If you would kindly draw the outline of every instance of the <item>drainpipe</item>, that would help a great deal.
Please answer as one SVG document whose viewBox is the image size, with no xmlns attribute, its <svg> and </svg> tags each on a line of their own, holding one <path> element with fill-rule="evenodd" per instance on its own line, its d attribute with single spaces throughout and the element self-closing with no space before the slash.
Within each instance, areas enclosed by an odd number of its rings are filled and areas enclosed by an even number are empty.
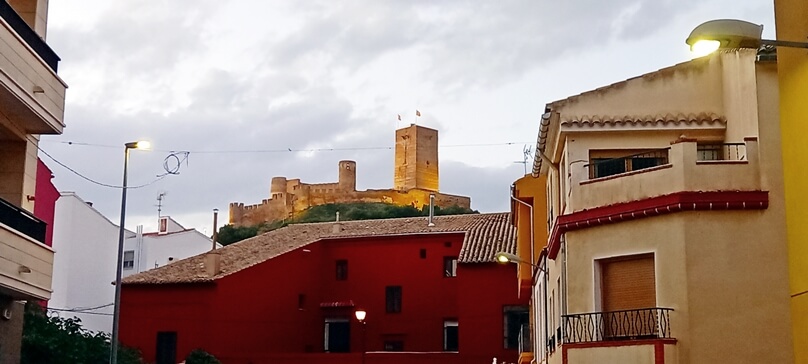
<svg viewBox="0 0 808 364">
<path fill-rule="evenodd" d="M 529 208 L 530 214 L 530 263 L 532 267 L 531 270 L 531 281 L 537 272 L 536 268 L 533 264 L 535 259 L 534 252 L 534 217 L 533 206 L 527 203 L 516 198 L 514 194 L 515 186 L 512 185 L 510 198 L 513 200 Z"/>
<path fill-rule="evenodd" d="M 429 209 L 428 226 L 430 227 L 434 227 L 435 225 L 433 221 L 434 215 L 434 204 L 435 194 L 430 194 L 429 197 L 430 201 L 429 205 Z"/>
<path fill-rule="evenodd" d="M 549 270 L 546 249 L 545 247 L 544 260 L 543 264 L 544 268 L 544 320 L 545 332 L 544 341 L 545 357 L 549 359 L 549 349 L 547 345 L 547 340 L 549 337 L 549 326 L 548 322 L 549 318 L 548 303 L 548 292 L 549 274 Z"/>
</svg>

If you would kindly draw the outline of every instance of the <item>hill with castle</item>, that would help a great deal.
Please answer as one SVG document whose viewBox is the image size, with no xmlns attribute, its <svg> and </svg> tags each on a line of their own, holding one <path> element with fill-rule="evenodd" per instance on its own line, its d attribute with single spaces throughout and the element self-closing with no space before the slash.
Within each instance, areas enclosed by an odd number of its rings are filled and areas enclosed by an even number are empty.
<svg viewBox="0 0 808 364">
<path fill-rule="evenodd" d="M 383 203 L 420 208 L 430 203 L 430 195 L 434 195 L 434 204 L 441 208 L 456 207 L 470 209 L 470 197 L 439 193 L 438 130 L 412 124 L 395 132 L 395 152 L 393 189 L 370 189 L 363 191 L 356 191 L 356 162 L 348 160 L 338 161 L 338 181 L 333 183 L 321 183 L 313 184 L 301 182 L 300 179 L 288 179 L 284 177 L 272 177 L 270 185 L 270 197 L 255 205 L 246 205 L 242 203 L 231 203 L 229 207 L 229 224 L 236 226 L 252 226 L 268 222 L 291 219 L 311 207 L 329 204 L 367 202 L 374 203 Z"/>
</svg>

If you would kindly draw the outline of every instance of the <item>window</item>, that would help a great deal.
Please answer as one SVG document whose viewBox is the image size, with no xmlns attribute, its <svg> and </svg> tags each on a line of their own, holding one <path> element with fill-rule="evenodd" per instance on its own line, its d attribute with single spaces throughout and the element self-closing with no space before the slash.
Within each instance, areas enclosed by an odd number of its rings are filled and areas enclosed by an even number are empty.
<svg viewBox="0 0 808 364">
<path fill-rule="evenodd" d="M 386 313 L 400 313 L 402 308 L 402 286 L 386 286 Z"/>
<path fill-rule="evenodd" d="M 604 336 L 609 338 L 651 336 L 656 335 L 656 326 L 653 312 L 647 309 L 656 307 L 655 274 L 654 254 L 645 254 L 606 259 L 596 262 L 600 265 L 601 301 L 604 323 Z M 637 323 L 626 326 L 621 323 L 628 322 Z"/>
<path fill-rule="evenodd" d="M 524 330 L 530 330 L 526 327 L 529 321 L 529 315 L 528 306 L 504 306 L 503 309 L 504 335 L 504 349 L 519 349 L 519 337 L 524 326 L 525 326 Z M 526 332 L 525 340 L 529 340 L 529 336 Z"/>
<path fill-rule="evenodd" d="M 427 255 L 427 253 L 426 249 L 420 249 L 420 251 L 419 255 L 421 259 L 426 259 Z"/>
<path fill-rule="evenodd" d="M 402 351 L 404 350 L 403 345 L 403 341 L 399 340 L 388 340 L 384 341 L 384 351 Z"/>
<path fill-rule="evenodd" d="M 305 308 L 305 304 L 306 298 L 305 294 L 299 294 L 298 297 L 298 308 L 299 310 L 303 310 Z"/>
<path fill-rule="evenodd" d="M 123 269 L 129 270 L 134 268 L 134 251 L 132 250 L 130 251 L 126 251 L 124 252 L 123 261 Z"/>
<path fill-rule="evenodd" d="M 457 257 L 444 257 L 444 277 L 456 277 L 457 275 Z"/>
<path fill-rule="evenodd" d="M 346 260 L 337 260 L 336 263 L 336 280 L 347 280 L 348 276 L 348 261 Z"/>
<path fill-rule="evenodd" d="M 714 161 L 723 159 L 722 152 L 722 144 L 697 144 L 697 161 Z"/>
<path fill-rule="evenodd" d="M 458 321 L 456 320 L 444 320 L 444 351 L 458 351 L 459 338 Z"/>
<path fill-rule="evenodd" d="M 653 167 L 666 164 L 668 163 L 668 149 L 660 149 L 658 150 L 643 151 L 629 150 L 596 150 L 590 151 L 589 178 L 599 178 Z"/>
</svg>

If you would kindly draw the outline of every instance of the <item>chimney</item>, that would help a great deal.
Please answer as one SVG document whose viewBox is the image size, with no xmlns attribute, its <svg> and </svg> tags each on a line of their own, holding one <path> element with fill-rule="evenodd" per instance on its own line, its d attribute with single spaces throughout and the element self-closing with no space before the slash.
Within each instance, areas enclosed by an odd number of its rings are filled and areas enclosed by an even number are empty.
<svg viewBox="0 0 808 364">
<path fill-rule="evenodd" d="M 212 249 L 210 250 L 214 250 L 216 249 L 216 245 L 218 238 L 217 223 L 218 213 L 218 209 L 214 207 L 213 212 L 213 224 L 212 245 Z"/>
<path fill-rule="evenodd" d="M 429 199 L 430 197 L 429 209 L 428 226 L 430 227 L 434 227 L 435 225 L 433 220 L 434 216 L 434 204 L 435 194 L 430 194 Z"/>
<path fill-rule="evenodd" d="M 342 230 L 343 232 L 342 223 L 339 222 L 335 222 L 332 227 L 332 233 L 340 233 Z"/>
<path fill-rule="evenodd" d="M 221 255 L 218 251 L 214 251 L 208 252 L 205 256 L 204 265 L 206 273 L 208 277 L 213 277 L 217 275 L 221 272 Z"/>
</svg>

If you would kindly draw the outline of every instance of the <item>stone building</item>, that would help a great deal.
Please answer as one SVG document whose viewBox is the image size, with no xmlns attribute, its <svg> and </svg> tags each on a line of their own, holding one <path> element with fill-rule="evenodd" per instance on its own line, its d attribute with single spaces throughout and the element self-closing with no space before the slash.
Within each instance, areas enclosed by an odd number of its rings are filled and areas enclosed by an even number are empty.
<svg viewBox="0 0 808 364">
<path fill-rule="evenodd" d="M 470 198 L 465 196 L 452 195 L 439 192 L 438 131 L 414 124 L 396 131 L 394 189 L 374 189 L 362 191 L 356 191 L 356 162 L 348 160 L 339 161 L 338 182 L 312 184 L 302 182 L 298 179 L 288 179 L 284 177 L 273 177 L 270 186 L 270 197 L 255 205 L 246 205 L 242 203 L 230 203 L 229 223 L 238 226 L 248 226 L 292 217 L 296 214 L 314 206 L 333 203 L 378 202 L 413 206 L 419 208 L 429 203 L 430 194 L 435 194 L 435 205 L 441 207 L 459 206 L 465 208 L 470 208 Z"/>
</svg>

